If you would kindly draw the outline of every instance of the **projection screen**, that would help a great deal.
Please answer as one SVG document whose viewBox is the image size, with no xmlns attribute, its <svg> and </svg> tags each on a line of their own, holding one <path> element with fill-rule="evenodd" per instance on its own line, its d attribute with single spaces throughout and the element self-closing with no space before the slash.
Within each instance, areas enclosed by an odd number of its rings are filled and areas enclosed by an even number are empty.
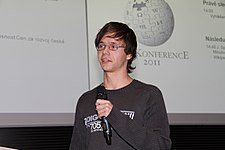
<svg viewBox="0 0 225 150">
<path fill-rule="evenodd" d="M 83 92 L 88 90 L 87 44 L 86 29 L 85 1 L 81 0 L 27 0 L 0 0 L 0 16 L 1 20 L 0 37 L 0 66 L 1 70 L 0 79 L 0 115 L 1 125 L 45 125 L 72 124 L 73 122 L 76 101 Z"/>
<path fill-rule="evenodd" d="M 94 43 L 95 35 L 104 24 L 110 21 L 120 21 L 128 24 L 136 33 L 138 40 L 137 58 L 134 62 L 135 69 L 131 76 L 141 81 L 158 86 L 163 94 L 169 116 L 170 124 L 225 124 L 225 118 L 225 33 L 225 0 L 219 0 L 215 1 L 207 0 L 110 0 L 64 0 L 0 0 L 0 9 L 1 26 L 0 31 L 0 94 L 0 126 L 20 126 L 73 125 L 76 102 L 81 94 L 97 86 L 102 80 L 102 72 L 98 63 Z"/>
<path fill-rule="evenodd" d="M 170 119 L 170 123 L 210 123 L 215 122 L 220 123 L 224 123 L 225 117 L 225 68 L 225 32 L 224 28 L 225 24 L 225 0 L 220 0 L 216 1 L 196 0 L 125 0 L 117 0 L 98 0 L 94 1 L 88 1 L 87 5 L 89 50 L 90 68 L 90 83 L 91 87 L 96 86 L 102 79 L 100 68 L 96 59 L 96 54 L 93 41 L 98 30 L 106 23 L 110 21 L 120 21 L 128 24 L 136 33 L 138 40 L 138 47 L 137 58 L 135 62 L 136 69 L 132 75 L 135 78 L 148 83 L 156 85 L 162 90 L 165 100 Z"/>
</svg>

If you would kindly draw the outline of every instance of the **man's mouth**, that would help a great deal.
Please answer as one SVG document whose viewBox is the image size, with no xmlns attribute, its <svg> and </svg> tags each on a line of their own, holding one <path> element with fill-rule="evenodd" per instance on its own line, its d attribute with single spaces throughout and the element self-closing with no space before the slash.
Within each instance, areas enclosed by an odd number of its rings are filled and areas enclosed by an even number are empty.
<svg viewBox="0 0 225 150">
<path fill-rule="evenodd" d="M 101 60 L 103 64 L 104 63 L 110 62 L 112 61 L 106 58 L 102 58 Z"/>
</svg>

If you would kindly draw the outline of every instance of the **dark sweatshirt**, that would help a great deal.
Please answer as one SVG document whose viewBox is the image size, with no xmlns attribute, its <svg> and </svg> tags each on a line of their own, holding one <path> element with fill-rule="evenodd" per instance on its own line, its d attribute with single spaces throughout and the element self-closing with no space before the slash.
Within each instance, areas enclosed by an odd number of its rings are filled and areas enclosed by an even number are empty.
<svg viewBox="0 0 225 150">
<path fill-rule="evenodd" d="M 96 96 L 97 92 L 97 87 L 85 93 L 79 98 L 76 109 L 74 126 L 72 138 L 70 146 L 70 150 L 169 150 L 171 147 L 171 141 L 169 135 L 169 127 L 166 109 L 161 91 L 155 86 L 143 83 L 137 80 L 133 80 L 130 84 L 120 89 L 114 90 L 107 90 L 108 100 L 110 100 L 113 105 L 113 108 L 110 114 L 106 118 L 112 127 L 112 145 L 107 145 L 103 135 L 101 124 L 101 120 L 97 118 L 97 113 L 95 109 Z"/>
</svg>

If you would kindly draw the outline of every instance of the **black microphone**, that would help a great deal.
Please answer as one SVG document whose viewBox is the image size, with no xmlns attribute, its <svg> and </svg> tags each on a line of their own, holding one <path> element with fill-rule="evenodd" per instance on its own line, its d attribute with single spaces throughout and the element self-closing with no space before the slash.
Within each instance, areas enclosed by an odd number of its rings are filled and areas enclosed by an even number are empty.
<svg viewBox="0 0 225 150">
<path fill-rule="evenodd" d="M 102 118 L 101 116 L 101 123 L 103 130 L 104 137 L 106 141 L 107 144 L 110 145 L 111 145 L 111 137 L 112 135 L 111 126 L 105 117 L 104 115 Z M 106 90 L 104 86 L 98 86 L 97 89 L 97 94 L 96 99 L 103 99 L 107 100 L 107 95 Z"/>
</svg>

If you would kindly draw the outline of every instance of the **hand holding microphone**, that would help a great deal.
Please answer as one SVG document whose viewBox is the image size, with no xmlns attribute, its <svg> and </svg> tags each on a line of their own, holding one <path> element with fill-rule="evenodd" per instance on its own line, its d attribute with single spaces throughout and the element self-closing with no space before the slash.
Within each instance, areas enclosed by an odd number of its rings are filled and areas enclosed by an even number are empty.
<svg viewBox="0 0 225 150">
<path fill-rule="evenodd" d="M 107 94 L 105 89 L 104 86 L 100 86 L 97 88 L 96 105 L 95 103 L 96 107 L 96 110 L 98 114 L 99 118 L 101 118 L 101 123 L 103 130 L 104 138 L 106 139 L 106 143 L 109 145 L 111 145 L 111 137 L 112 135 L 111 126 L 107 120 L 106 118 L 110 113 L 112 109 L 113 106 L 111 102 L 107 100 Z"/>
<path fill-rule="evenodd" d="M 107 117 L 110 113 L 112 109 L 113 106 L 110 101 L 101 99 L 98 99 L 96 102 L 96 110 L 98 114 L 99 119 L 100 118 L 104 116 L 105 117 Z"/>
</svg>

